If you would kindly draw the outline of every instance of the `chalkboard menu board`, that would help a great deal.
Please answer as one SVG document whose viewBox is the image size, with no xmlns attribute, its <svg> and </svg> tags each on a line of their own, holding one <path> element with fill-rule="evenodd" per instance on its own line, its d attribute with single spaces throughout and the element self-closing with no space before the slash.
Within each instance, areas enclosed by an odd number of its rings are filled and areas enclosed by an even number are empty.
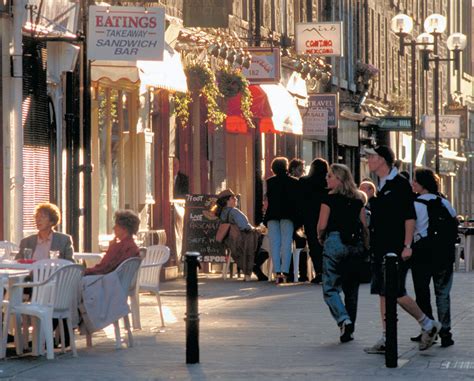
<svg viewBox="0 0 474 381">
<path fill-rule="evenodd" d="M 221 263 L 225 262 L 225 250 L 224 245 L 215 241 L 215 237 L 219 224 L 219 219 L 210 212 L 210 209 L 217 199 L 216 195 L 196 194 L 191 195 L 186 195 L 185 204 L 184 229 L 184 237 L 183 254 L 187 251 L 195 251 L 200 253 L 203 262 L 216 262 Z"/>
</svg>

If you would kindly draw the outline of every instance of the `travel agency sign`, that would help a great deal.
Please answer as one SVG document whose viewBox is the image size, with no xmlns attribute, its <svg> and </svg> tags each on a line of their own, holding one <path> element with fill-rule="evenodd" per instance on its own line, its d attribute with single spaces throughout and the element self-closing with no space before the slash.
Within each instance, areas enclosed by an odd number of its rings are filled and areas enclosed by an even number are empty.
<svg viewBox="0 0 474 381">
<path fill-rule="evenodd" d="M 164 8 L 160 7 L 147 8 L 141 7 L 99 6 L 89 6 L 88 42 L 88 60 L 109 60 L 132 61 L 142 60 L 159 61 L 163 60 L 165 17 Z"/>
<path fill-rule="evenodd" d="M 314 23 L 297 23 L 295 26 L 296 46 L 297 54 L 302 54 L 324 56 L 332 56 L 343 57 L 343 42 L 342 38 L 343 22 L 316 22 Z"/>
</svg>

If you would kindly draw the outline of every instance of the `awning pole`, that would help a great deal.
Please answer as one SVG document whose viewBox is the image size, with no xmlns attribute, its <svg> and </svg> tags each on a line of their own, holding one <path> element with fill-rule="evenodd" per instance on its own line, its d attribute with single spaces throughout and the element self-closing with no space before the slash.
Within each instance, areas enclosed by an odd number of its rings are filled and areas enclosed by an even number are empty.
<svg viewBox="0 0 474 381">
<path fill-rule="evenodd" d="M 12 156 L 13 162 L 12 164 L 13 172 L 10 177 L 12 194 L 12 203 L 13 207 L 10 211 L 10 224 L 11 240 L 18 244 L 23 237 L 23 194 L 24 187 L 23 164 L 23 148 L 24 142 L 22 121 L 23 77 L 22 22 L 25 16 L 25 0 L 14 0 L 12 9 L 13 11 L 13 30 L 11 54 L 12 60 L 12 79 L 11 77 L 12 88 L 10 102 L 12 106 L 11 119 L 11 146 L 13 150 Z"/>
</svg>

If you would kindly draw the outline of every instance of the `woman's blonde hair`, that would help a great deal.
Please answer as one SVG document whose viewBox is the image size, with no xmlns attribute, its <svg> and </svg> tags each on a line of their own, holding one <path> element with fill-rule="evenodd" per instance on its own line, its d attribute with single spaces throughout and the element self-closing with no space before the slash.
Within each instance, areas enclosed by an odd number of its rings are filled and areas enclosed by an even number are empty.
<svg viewBox="0 0 474 381">
<path fill-rule="evenodd" d="M 332 174 L 338 178 L 341 183 L 341 185 L 331 191 L 331 193 L 336 193 L 341 194 L 347 197 L 355 199 L 360 199 L 364 201 L 355 183 L 352 175 L 349 169 L 346 165 L 342 164 L 333 164 L 329 167 Z"/>
</svg>

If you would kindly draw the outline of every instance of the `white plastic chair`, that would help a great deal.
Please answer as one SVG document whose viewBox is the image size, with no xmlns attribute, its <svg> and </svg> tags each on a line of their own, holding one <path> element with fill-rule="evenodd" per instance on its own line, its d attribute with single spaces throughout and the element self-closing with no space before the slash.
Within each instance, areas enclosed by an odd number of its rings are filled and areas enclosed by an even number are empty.
<svg viewBox="0 0 474 381">
<path fill-rule="evenodd" d="M 167 246 L 161 245 L 154 245 L 147 248 L 146 255 L 141 264 L 138 277 L 137 286 L 134 291 L 133 295 L 129 294 L 131 302 L 132 320 L 134 329 L 141 329 L 139 305 L 139 292 L 141 291 L 154 293 L 157 299 L 162 325 L 163 328 L 165 325 L 160 295 L 160 275 L 162 267 L 168 260 L 170 255 L 170 250 Z"/>
<path fill-rule="evenodd" d="M 61 267 L 51 274 L 47 279 L 42 282 L 33 282 L 19 283 L 12 286 L 13 291 L 17 288 L 33 287 L 33 294 L 30 302 L 22 303 L 15 305 L 9 305 L 7 309 L 5 326 L 4 327 L 4 335 L 8 334 L 8 319 L 11 314 L 16 315 L 17 327 L 19 327 L 19 319 L 21 315 L 26 315 L 34 317 L 33 322 L 34 333 L 33 340 L 33 354 L 38 355 L 43 354 L 43 343 L 46 342 L 47 359 L 54 359 L 53 327 L 52 322 L 52 318 L 66 319 L 71 342 L 71 346 L 74 356 L 77 356 L 74 334 L 72 324 L 72 309 L 78 307 L 72 304 L 78 292 L 78 288 L 84 271 L 83 267 L 79 265 L 70 264 Z M 21 335 L 15 329 L 15 339 L 17 343 L 17 352 L 22 353 Z M 61 335 L 62 343 L 64 343 L 64 329 L 61 329 Z"/>
<path fill-rule="evenodd" d="M 19 246 L 12 242 L 8 241 L 0 241 L 0 249 L 4 249 L 4 253 L 3 257 L 4 259 L 8 259 L 11 257 L 11 253 L 14 251 L 18 251 L 19 250 Z"/>
<path fill-rule="evenodd" d="M 135 257 L 125 260 L 113 271 L 116 272 L 125 295 L 131 295 L 132 291 L 134 294 L 137 284 L 138 272 L 142 259 L 139 257 Z M 133 337 L 131 329 L 128 313 L 122 317 L 124 321 L 124 326 L 128 334 L 128 341 L 127 343 L 128 347 L 133 347 Z M 114 323 L 116 344 L 116 349 L 121 349 L 121 338 L 119 320 Z M 92 346 L 92 338 L 91 334 L 87 334 L 86 339 L 87 346 Z"/>
</svg>

